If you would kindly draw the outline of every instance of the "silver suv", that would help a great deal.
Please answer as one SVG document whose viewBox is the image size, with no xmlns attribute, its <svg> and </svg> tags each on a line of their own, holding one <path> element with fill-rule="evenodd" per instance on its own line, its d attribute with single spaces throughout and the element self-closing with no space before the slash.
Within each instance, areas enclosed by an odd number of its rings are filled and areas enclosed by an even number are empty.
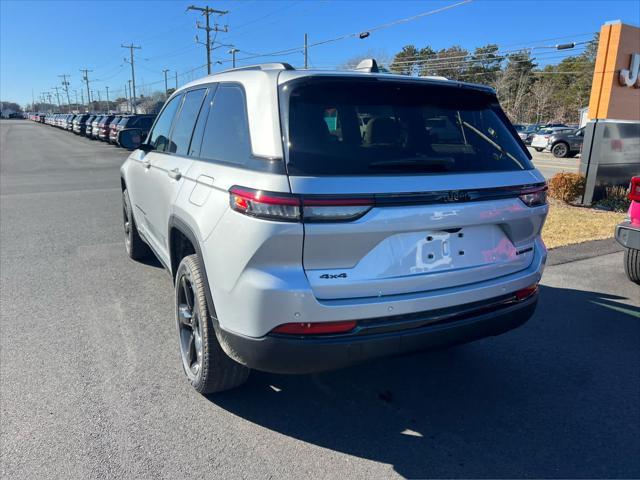
<svg viewBox="0 0 640 480">
<path fill-rule="evenodd" d="M 414 78 L 377 72 L 374 61 L 366 71 L 314 72 L 279 63 L 240 68 L 203 78 L 181 88 L 169 98 L 143 144 L 140 129 L 124 129 L 120 134 L 120 144 L 134 150 L 121 168 L 124 227 L 127 253 L 135 260 L 153 252 L 172 275 L 175 286 L 175 305 L 181 360 L 188 379 L 199 392 L 215 392 L 236 387 L 245 381 L 251 369 L 280 373 L 308 373 L 338 368 L 373 358 L 464 342 L 503 333 L 526 322 L 533 313 L 547 252 L 539 234 L 548 211 L 545 182 L 489 88 L 437 78 Z"/>
</svg>

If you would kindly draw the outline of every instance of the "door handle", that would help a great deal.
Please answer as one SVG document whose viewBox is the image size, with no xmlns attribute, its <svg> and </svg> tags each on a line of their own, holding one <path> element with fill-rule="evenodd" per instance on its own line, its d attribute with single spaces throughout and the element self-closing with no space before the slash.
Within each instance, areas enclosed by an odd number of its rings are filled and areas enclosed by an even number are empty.
<svg viewBox="0 0 640 480">
<path fill-rule="evenodd" d="M 175 169 L 170 170 L 167 172 L 169 177 L 173 179 L 178 180 L 181 178 L 181 173 L 179 169 L 177 168 L 173 168 Z"/>
</svg>

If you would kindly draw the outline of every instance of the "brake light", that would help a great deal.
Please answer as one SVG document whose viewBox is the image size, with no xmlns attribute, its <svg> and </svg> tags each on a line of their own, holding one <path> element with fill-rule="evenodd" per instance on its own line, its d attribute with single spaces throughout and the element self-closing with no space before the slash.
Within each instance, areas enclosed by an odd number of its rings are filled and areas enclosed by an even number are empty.
<svg viewBox="0 0 640 480">
<path fill-rule="evenodd" d="M 515 292 L 516 299 L 519 301 L 525 300 L 526 299 L 537 293 L 538 289 L 538 286 L 539 285 L 535 284 L 528 287 L 522 289 Z"/>
<path fill-rule="evenodd" d="M 373 198 L 363 197 L 302 196 L 283 193 L 274 193 L 234 186 L 230 190 L 230 205 L 232 209 L 238 212 L 255 217 L 281 221 L 300 222 L 327 222 L 350 221 L 361 217 L 373 207 L 374 202 Z"/>
<path fill-rule="evenodd" d="M 544 205 L 546 204 L 547 193 L 548 187 L 546 183 L 542 186 L 538 187 L 534 187 L 528 190 L 523 191 L 519 196 L 520 200 L 529 207 L 534 207 Z"/>
<path fill-rule="evenodd" d="M 610 143 L 611 144 L 611 148 L 614 152 L 615 151 L 621 152 L 623 149 L 623 143 L 621 139 L 612 139 Z"/>
<path fill-rule="evenodd" d="M 629 187 L 628 199 L 632 201 L 640 201 L 640 176 L 636 177 L 632 177 Z"/>
<path fill-rule="evenodd" d="M 357 321 L 339 321 L 337 322 L 307 323 L 289 323 L 283 324 L 273 329 L 271 333 L 295 335 L 311 335 L 334 334 L 345 333 L 354 329 L 357 325 Z"/>
</svg>

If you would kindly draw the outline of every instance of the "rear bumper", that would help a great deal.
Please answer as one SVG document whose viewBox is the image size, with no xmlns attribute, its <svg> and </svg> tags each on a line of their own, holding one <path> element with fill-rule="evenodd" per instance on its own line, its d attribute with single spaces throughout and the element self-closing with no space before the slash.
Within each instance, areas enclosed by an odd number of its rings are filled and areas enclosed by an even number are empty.
<svg viewBox="0 0 640 480">
<path fill-rule="evenodd" d="M 504 333 L 525 323 L 534 313 L 537 302 L 537 294 L 519 302 L 512 297 L 504 297 L 448 309 L 423 312 L 404 317 L 390 317 L 358 321 L 358 327 L 351 333 L 337 335 L 306 337 L 287 335 L 269 335 L 259 338 L 247 337 L 225 331 L 218 327 L 216 331 L 219 340 L 226 353 L 240 363 L 257 370 L 286 374 L 304 374 L 337 369 L 373 359 L 450 346 Z"/>
<path fill-rule="evenodd" d="M 623 246 L 627 248 L 633 249 L 640 250 L 640 228 L 631 225 L 631 221 L 626 221 L 621 223 L 616 226 L 615 235 L 616 240 Z"/>
</svg>

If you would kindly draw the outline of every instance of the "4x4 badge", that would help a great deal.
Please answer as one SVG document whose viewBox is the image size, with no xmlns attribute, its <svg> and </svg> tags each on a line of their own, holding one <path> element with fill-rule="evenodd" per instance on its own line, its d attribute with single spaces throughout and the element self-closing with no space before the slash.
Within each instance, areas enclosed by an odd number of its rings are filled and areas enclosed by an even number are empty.
<svg viewBox="0 0 640 480">
<path fill-rule="evenodd" d="M 342 273 L 338 274 L 324 274 L 319 277 L 319 278 L 324 279 L 332 279 L 343 278 L 347 278 L 347 274 L 345 273 Z"/>
</svg>

